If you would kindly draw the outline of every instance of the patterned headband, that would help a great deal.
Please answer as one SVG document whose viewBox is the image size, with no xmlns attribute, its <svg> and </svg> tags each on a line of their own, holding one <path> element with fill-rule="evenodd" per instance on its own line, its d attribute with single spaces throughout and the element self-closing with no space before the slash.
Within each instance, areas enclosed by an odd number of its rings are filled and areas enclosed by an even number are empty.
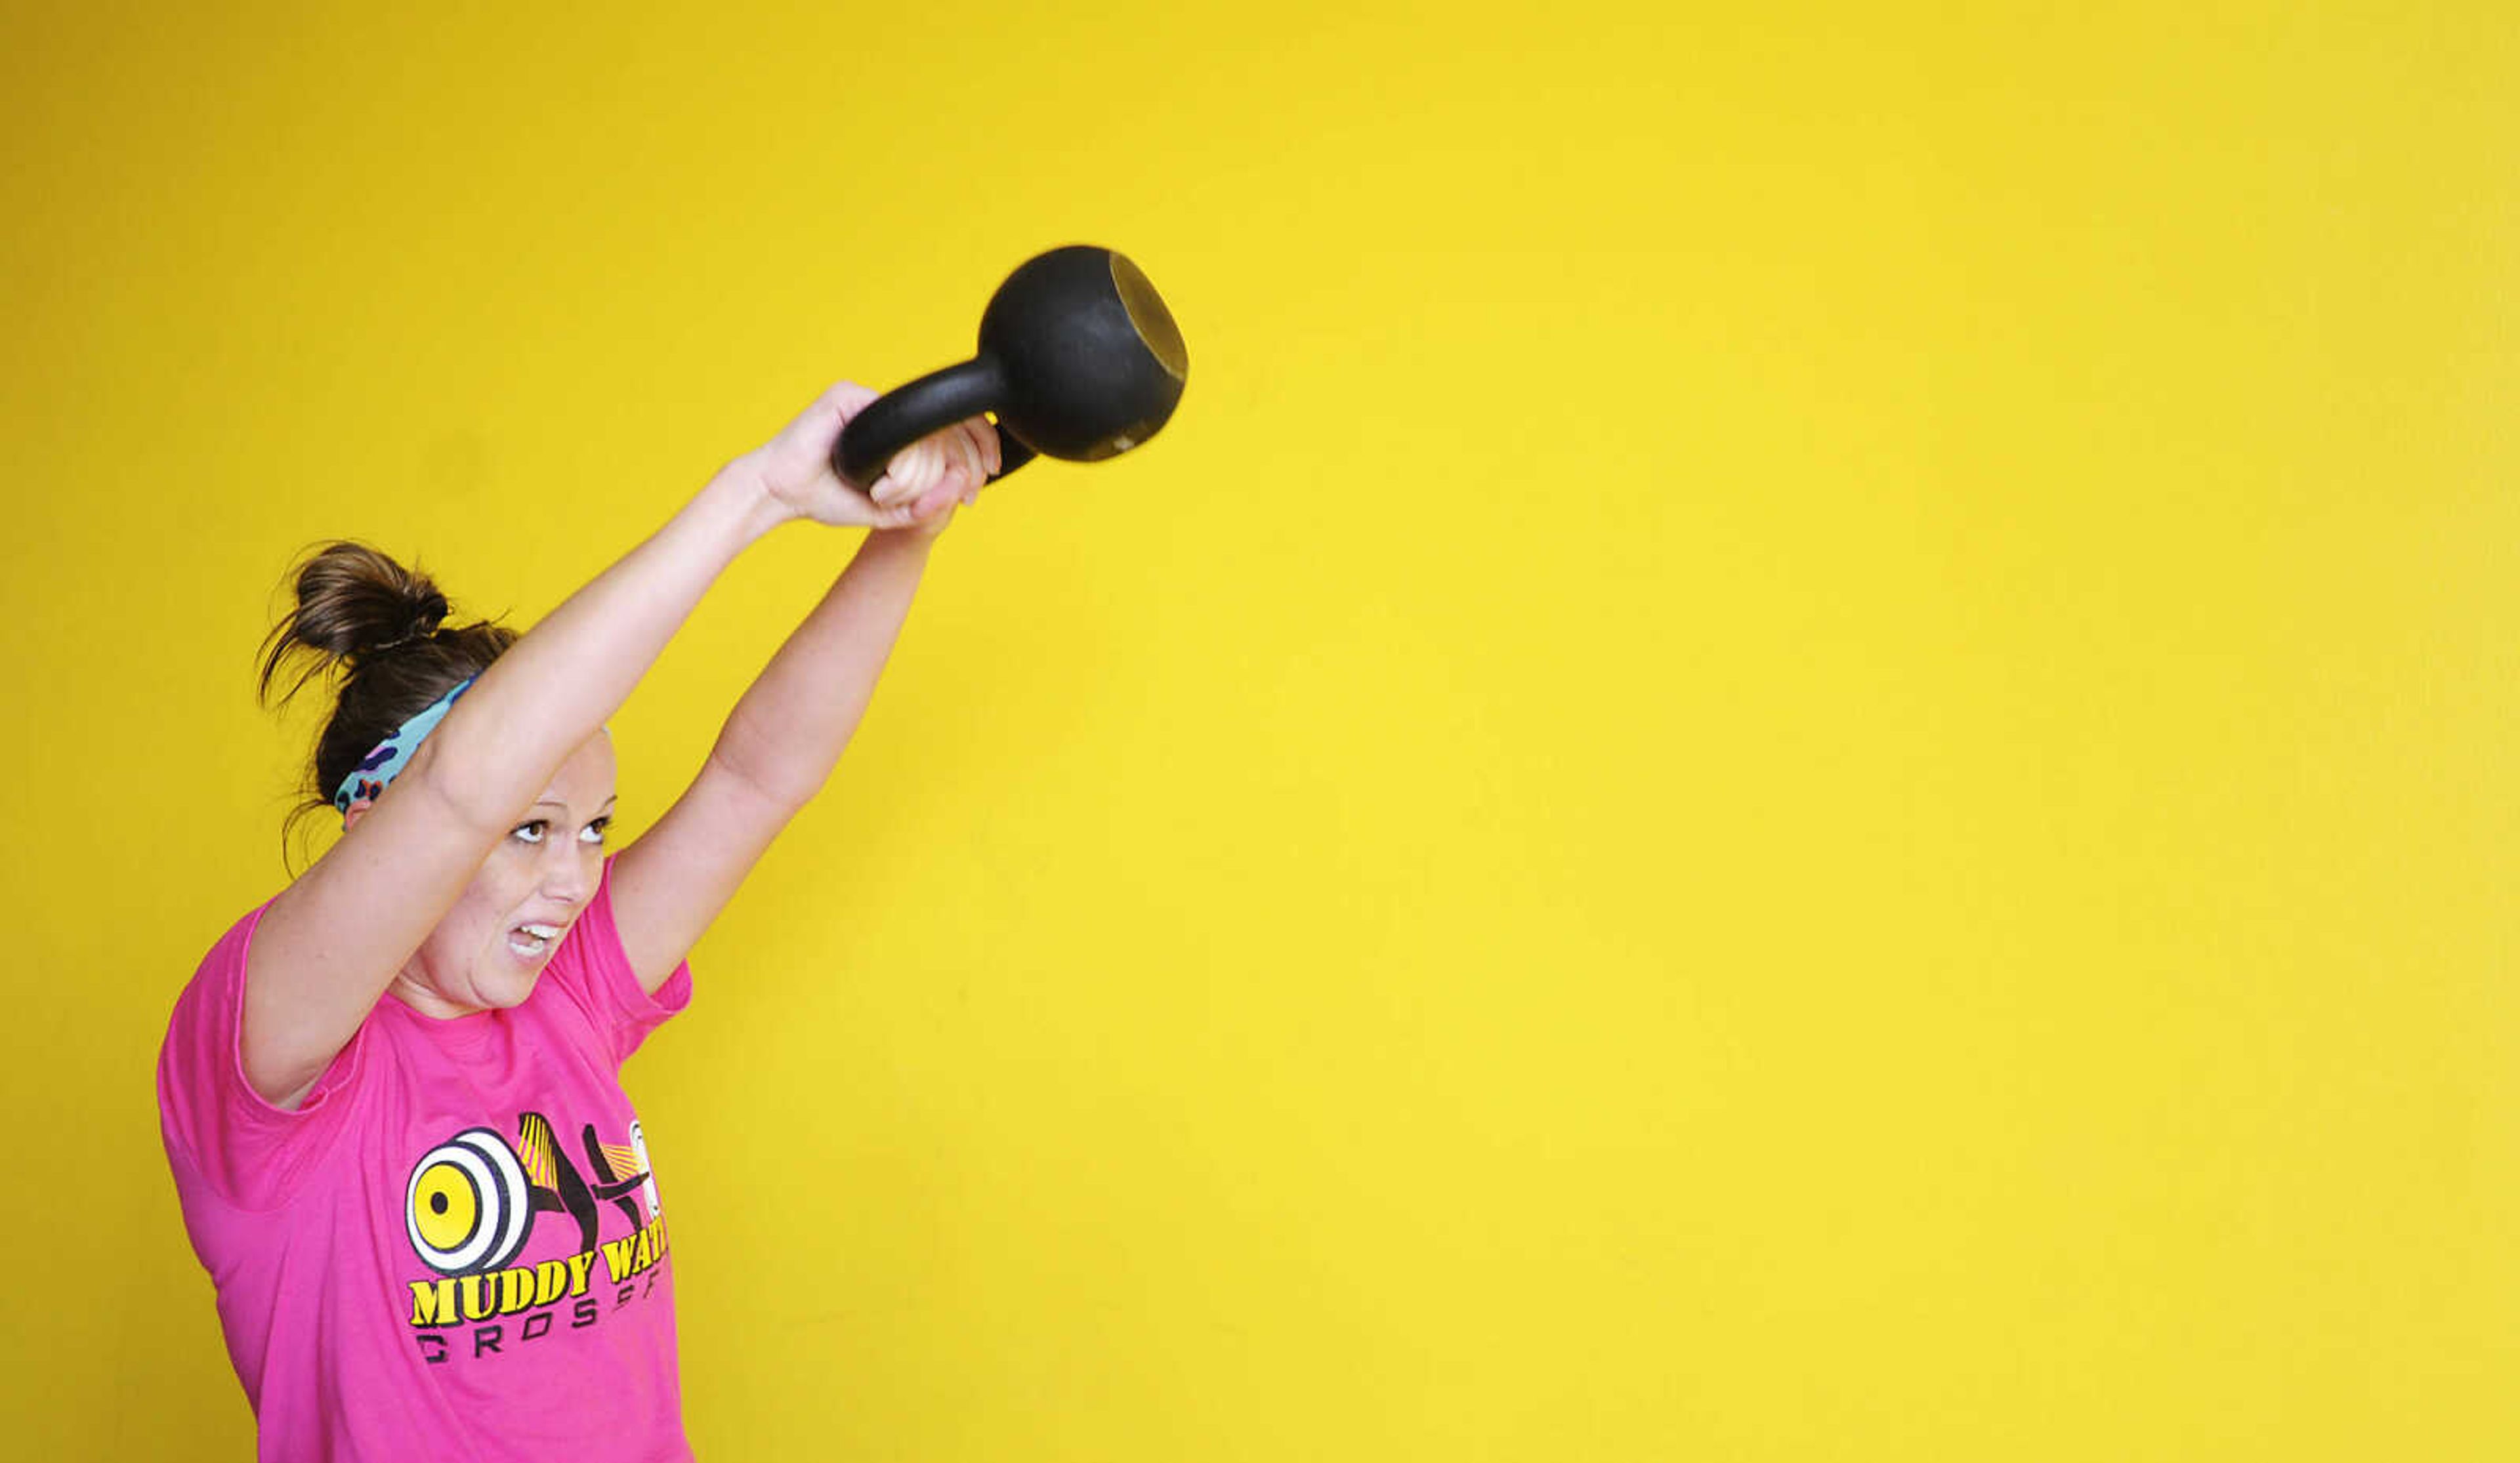
<svg viewBox="0 0 2520 1463">
<path fill-rule="evenodd" d="M 454 685 L 444 695 L 401 725 L 345 776 L 333 800 L 346 821 L 350 813 L 371 806 L 406 766 L 424 739 L 432 732 L 459 696 L 473 683 L 471 677 Z"/>
</svg>

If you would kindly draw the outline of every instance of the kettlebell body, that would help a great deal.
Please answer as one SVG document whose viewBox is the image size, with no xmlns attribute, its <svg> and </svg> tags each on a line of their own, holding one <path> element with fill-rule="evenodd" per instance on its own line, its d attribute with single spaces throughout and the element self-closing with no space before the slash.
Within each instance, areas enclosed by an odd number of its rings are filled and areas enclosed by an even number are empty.
<svg viewBox="0 0 2520 1463">
<path fill-rule="evenodd" d="M 977 356 L 889 391 L 851 420 L 834 448 L 833 466 L 841 479 L 864 492 L 880 476 L 894 454 L 922 437 L 971 416 L 993 414 L 1001 438 L 1002 477 L 1037 453 L 1079 463 L 1104 460 L 1146 442 L 1169 421 L 1186 385 L 1187 354 L 1178 328 L 1150 282 L 1123 254 L 1094 245 L 1070 245 L 1038 255 L 1017 268 L 991 297 L 980 322 Z"/>
</svg>

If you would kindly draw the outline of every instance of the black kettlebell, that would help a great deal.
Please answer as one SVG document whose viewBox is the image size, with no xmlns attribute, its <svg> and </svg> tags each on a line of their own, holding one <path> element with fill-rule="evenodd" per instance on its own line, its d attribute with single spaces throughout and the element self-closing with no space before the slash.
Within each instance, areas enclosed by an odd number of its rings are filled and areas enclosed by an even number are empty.
<svg viewBox="0 0 2520 1463">
<path fill-rule="evenodd" d="M 1073 244 L 1048 251 L 1021 264 L 995 292 L 982 317 L 976 358 L 919 378 L 879 397 L 849 421 L 833 450 L 832 465 L 840 479 L 864 493 L 881 476 L 892 457 L 918 439 L 968 418 L 993 413 L 1001 442 L 1001 478 L 1038 454 L 1083 463 L 1106 459 L 1141 444 L 1160 430 L 1175 409 L 1186 383 L 1187 354 L 1178 328 L 1153 287 L 1128 258 L 1108 248 Z"/>
</svg>

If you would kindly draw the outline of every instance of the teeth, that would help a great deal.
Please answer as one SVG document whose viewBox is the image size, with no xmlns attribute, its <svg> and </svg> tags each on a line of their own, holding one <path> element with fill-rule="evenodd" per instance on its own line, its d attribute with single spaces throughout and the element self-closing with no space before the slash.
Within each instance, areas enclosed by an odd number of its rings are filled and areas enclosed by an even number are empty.
<svg viewBox="0 0 2520 1463">
<path fill-rule="evenodd" d="M 530 924 L 519 927 L 527 934 L 541 940 L 547 941 L 556 937 L 558 933 L 557 927 L 545 924 Z"/>
</svg>

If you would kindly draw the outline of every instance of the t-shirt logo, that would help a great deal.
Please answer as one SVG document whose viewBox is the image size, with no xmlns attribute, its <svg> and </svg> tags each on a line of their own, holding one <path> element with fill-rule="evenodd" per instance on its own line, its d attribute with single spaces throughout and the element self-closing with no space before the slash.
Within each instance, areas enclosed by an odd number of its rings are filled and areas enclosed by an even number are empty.
<svg viewBox="0 0 2520 1463">
<path fill-rule="evenodd" d="M 434 1277 L 407 1281 L 408 1317 L 420 1354 L 430 1365 L 504 1355 L 556 1334 L 580 1331 L 638 1307 L 654 1295 L 670 1249 L 642 1127 L 633 1119 L 625 1144 L 604 1143 L 591 1123 L 580 1128 L 575 1157 L 546 1116 L 522 1112 L 513 1146 L 491 1127 L 469 1128 L 428 1149 L 413 1168 L 407 1186 L 404 1218 L 411 1246 Z M 518 1264 L 538 1215 L 563 1214 L 577 1225 L 573 1252 L 532 1264 Z M 607 1237 L 607 1211 L 615 1207 L 628 1222 Z"/>
<path fill-rule="evenodd" d="M 428 1151 L 414 1168 L 407 1188 L 405 1215 L 410 1241 L 421 1260 L 441 1275 L 454 1276 L 497 1270 L 521 1252 L 538 1212 L 564 1213 L 578 1223 L 580 1253 L 597 1249 L 604 1206 L 616 1205 L 636 1234 L 660 1213 L 641 1127 L 634 1120 L 627 1144 L 603 1144 L 590 1122 L 579 1132 L 586 1171 L 570 1159 L 549 1119 L 530 1110 L 520 1115 L 518 1142 L 513 1147 L 490 1127 L 469 1128 Z M 641 1216 L 634 1192 L 646 1200 L 650 1214 Z"/>
</svg>

